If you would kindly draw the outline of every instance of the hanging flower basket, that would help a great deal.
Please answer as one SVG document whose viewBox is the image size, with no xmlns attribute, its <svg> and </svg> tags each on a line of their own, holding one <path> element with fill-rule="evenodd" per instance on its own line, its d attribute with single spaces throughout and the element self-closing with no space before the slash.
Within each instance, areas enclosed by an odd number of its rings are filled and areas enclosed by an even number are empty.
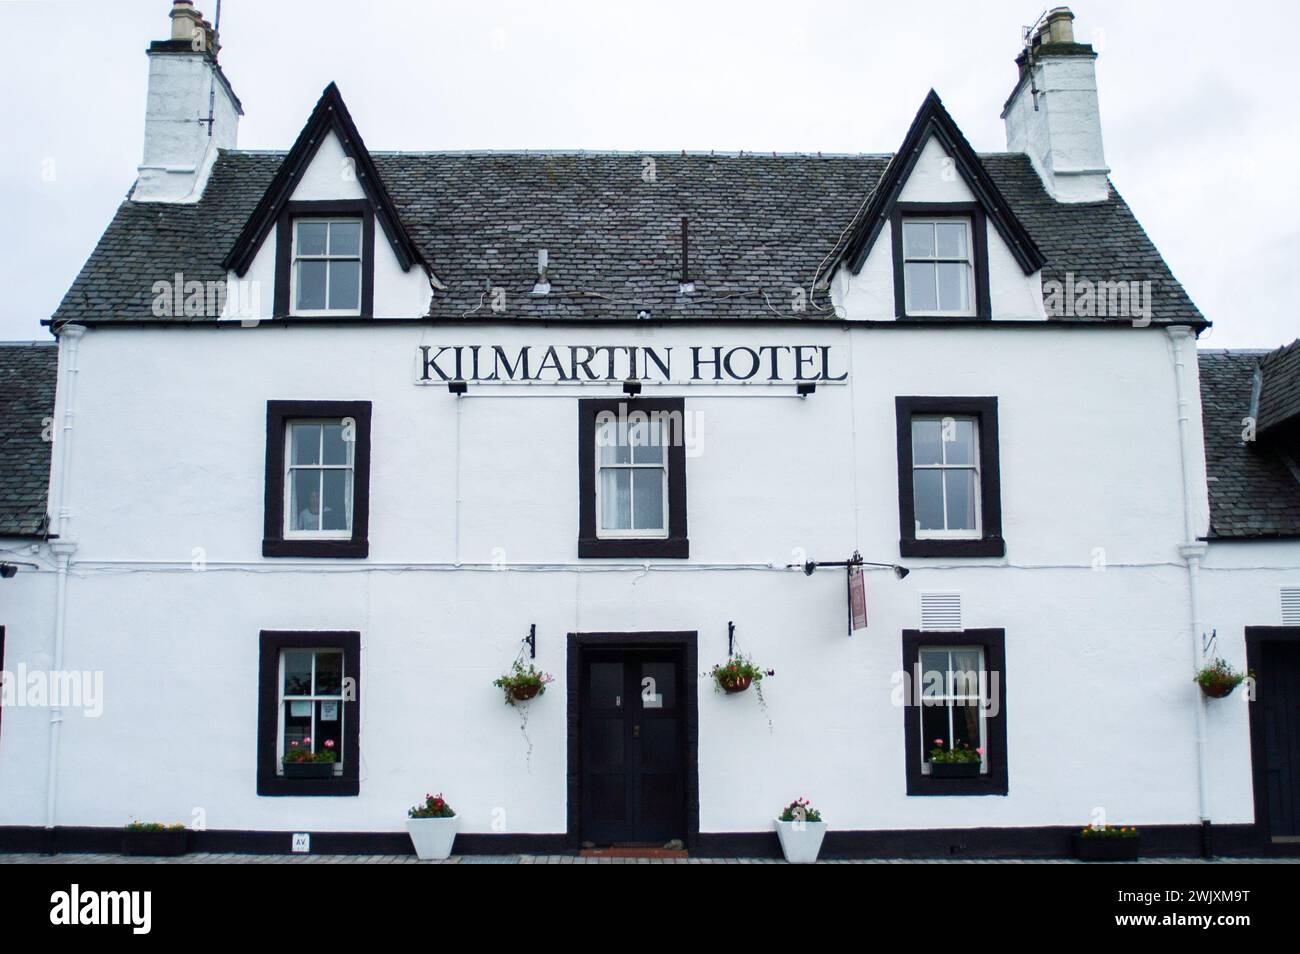
<svg viewBox="0 0 1300 954">
<path fill-rule="evenodd" d="M 1200 670 L 1194 678 L 1207 697 L 1217 699 L 1229 696 L 1245 678 L 1244 674 L 1236 670 L 1222 658 L 1216 658 L 1213 662 Z"/>
<path fill-rule="evenodd" d="M 775 675 L 773 670 L 764 670 L 754 665 L 748 657 L 741 655 L 733 655 L 726 663 L 715 665 L 710 672 L 715 684 L 715 690 L 728 694 L 737 694 L 745 691 L 752 685 L 758 686 L 764 677 Z"/>
<path fill-rule="evenodd" d="M 511 671 L 493 681 L 493 685 L 503 690 L 506 704 L 513 705 L 527 701 L 544 694 L 546 685 L 555 680 L 551 674 L 541 671 L 531 664 L 525 665 L 517 659 L 512 665 Z"/>
</svg>

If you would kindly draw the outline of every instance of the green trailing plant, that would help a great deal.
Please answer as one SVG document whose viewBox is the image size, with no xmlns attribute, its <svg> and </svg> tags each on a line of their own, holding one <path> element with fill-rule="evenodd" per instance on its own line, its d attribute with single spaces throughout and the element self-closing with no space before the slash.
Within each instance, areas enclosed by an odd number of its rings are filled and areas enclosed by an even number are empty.
<svg viewBox="0 0 1300 954">
<path fill-rule="evenodd" d="M 409 818 L 447 818 L 454 817 L 456 813 L 445 800 L 441 793 L 435 794 L 426 794 L 425 802 L 409 809 L 408 814 Z"/>
<path fill-rule="evenodd" d="M 778 817 L 780 821 L 787 822 L 803 821 L 812 822 L 821 822 L 822 818 L 819 810 L 815 809 L 807 799 L 801 796 L 784 808 Z"/>
<path fill-rule="evenodd" d="M 1215 697 L 1222 697 L 1228 695 L 1245 679 L 1247 675 L 1237 670 L 1222 658 L 1217 658 L 1212 662 L 1206 665 L 1195 675 L 1194 680 L 1206 694 Z"/>
<path fill-rule="evenodd" d="M 1125 827 L 1104 825 L 1094 826 L 1090 825 L 1081 829 L 1081 836 L 1085 838 L 1111 839 L 1116 838 L 1137 838 L 1141 832 L 1135 827 Z"/>
<path fill-rule="evenodd" d="M 326 740 L 321 751 L 316 753 L 312 750 L 310 738 L 304 738 L 301 742 L 293 741 L 283 757 L 283 763 L 287 764 L 308 763 L 336 763 L 338 754 L 334 751 L 334 740 Z"/>
<path fill-rule="evenodd" d="M 551 674 L 539 670 L 531 663 L 526 665 L 518 658 L 512 665 L 511 670 L 493 681 L 494 686 L 503 690 L 506 704 L 513 705 L 519 702 L 544 694 L 547 685 L 555 680 Z"/>
<path fill-rule="evenodd" d="M 163 823 L 153 822 L 142 822 L 133 820 L 125 826 L 125 830 L 129 832 L 147 832 L 151 833 L 167 831 L 183 831 L 187 827 L 181 823 L 169 825 Z"/>
<path fill-rule="evenodd" d="M 774 675 L 774 670 L 766 670 L 755 665 L 749 657 L 741 654 L 735 654 L 724 663 L 715 665 L 709 673 L 714 681 L 715 692 L 734 692 L 750 683 L 758 690 L 764 677 Z"/>
<path fill-rule="evenodd" d="M 929 751 L 929 762 L 944 764 L 981 762 L 985 750 L 981 747 L 972 748 L 967 743 L 961 742 L 951 749 L 944 747 L 944 739 L 938 738 L 934 740 L 935 747 Z"/>
</svg>

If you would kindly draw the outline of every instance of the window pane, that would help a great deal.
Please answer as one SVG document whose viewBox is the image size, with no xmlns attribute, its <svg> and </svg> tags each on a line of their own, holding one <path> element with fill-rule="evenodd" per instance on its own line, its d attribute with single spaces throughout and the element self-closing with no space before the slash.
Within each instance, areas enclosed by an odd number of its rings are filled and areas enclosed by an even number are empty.
<svg viewBox="0 0 1300 954">
<path fill-rule="evenodd" d="M 978 704 L 960 704 L 954 704 L 953 711 L 953 734 L 955 743 L 964 743 L 972 749 L 981 747 L 979 726 L 980 714 L 980 708 Z"/>
<path fill-rule="evenodd" d="M 292 446 L 291 461 L 292 465 L 309 465 L 319 463 L 320 439 L 321 433 L 319 424 L 311 423 L 293 423 L 291 427 L 291 440 Z"/>
<path fill-rule="evenodd" d="M 949 690 L 948 672 L 949 664 L 949 657 L 946 650 L 923 650 L 920 655 L 921 669 L 921 689 L 925 696 L 931 698 L 947 694 Z"/>
<path fill-rule="evenodd" d="M 339 652 L 317 652 L 316 657 L 316 672 L 315 695 L 322 695 L 340 694 L 342 690 L 343 662 L 343 654 Z"/>
<path fill-rule="evenodd" d="M 915 521 L 919 530 L 944 530 L 942 491 L 942 470 L 914 470 L 914 511 Z"/>
<path fill-rule="evenodd" d="M 590 666 L 589 701 L 594 708 L 620 708 L 622 703 L 624 670 L 622 662 L 603 662 L 593 661 Z"/>
<path fill-rule="evenodd" d="M 340 701 L 319 701 L 315 703 L 317 720 L 316 733 L 312 746 L 315 752 L 333 751 L 337 761 L 342 762 L 342 705 Z"/>
<path fill-rule="evenodd" d="M 283 655 L 284 665 L 284 695 L 310 695 L 312 686 L 311 668 L 313 652 L 306 650 L 286 650 Z"/>
<path fill-rule="evenodd" d="M 945 258 L 967 258 L 967 229 L 966 222 L 946 222 L 937 224 L 937 242 L 938 256 Z"/>
<path fill-rule="evenodd" d="M 981 654 L 978 649 L 965 649 L 952 652 L 953 694 L 978 698 L 980 694 Z"/>
<path fill-rule="evenodd" d="M 906 273 L 906 307 L 909 312 L 934 311 L 938 309 L 935 287 L 935 264 L 909 262 L 905 264 Z"/>
<path fill-rule="evenodd" d="M 965 311 L 969 309 L 968 286 L 969 266 L 963 263 L 938 262 L 939 309 L 945 311 Z"/>
<path fill-rule="evenodd" d="M 308 702 L 299 702 L 285 701 L 284 706 L 284 737 L 283 746 L 286 753 L 293 748 L 295 743 L 300 745 L 311 736 L 311 722 L 312 704 Z"/>
<path fill-rule="evenodd" d="M 905 257 L 932 257 L 934 253 L 934 227 L 932 223 L 903 222 L 903 241 Z"/>
<path fill-rule="evenodd" d="M 359 261 L 332 261 L 329 266 L 329 308 L 333 310 L 354 309 L 359 308 L 361 265 Z"/>
<path fill-rule="evenodd" d="M 350 529 L 350 513 L 352 474 L 350 470 L 333 469 L 324 471 L 323 475 L 324 493 L 324 504 L 321 529 L 329 531 L 345 531 Z"/>
<path fill-rule="evenodd" d="M 324 464 L 345 465 L 349 463 L 349 442 L 344 440 L 344 428 L 342 423 L 331 423 L 323 425 L 323 460 Z"/>
<path fill-rule="evenodd" d="M 326 305 L 326 281 L 327 263 L 322 260 L 304 260 L 297 263 L 297 296 L 296 308 L 302 310 L 324 309 Z"/>
<path fill-rule="evenodd" d="M 665 661 L 661 662 L 642 662 L 641 667 L 641 680 L 639 686 L 642 708 L 674 709 L 676 705 L 676 679 L 677 667 L 676 663 Z"/>
<path fill-rule="evenodd" d="M 631 463 L 631 451 L 628 445 L 626 424 L 612 419 L 602 421 L 597 430 L 597 444 L 600 450 L 600 460 L 601 464 L 624 463 Z"/>
<path fill-rule="evenodd" d="M 331 256 L 359 256 L 360 250 L 361 222 L 335 222 L 330 225 L 329 248 Z"/>
<path fill-rule="evenodd" d="M 297 225 L 297 243 L 296 254 L 301 255 L 324 255 L 326 250 L 327 223 L 319 221 L 300 221 Z"/>
<path fill-rule="evenodd" d="M 975 476 L 972 470 L 961 469 L 944 471 L 947 495 L 947 528 L 951 530 L 972 530 L 976 529 L 975 510 Z"/>
<path fill-rule="evenodd" d="M 601 528 L 607 530 L 631 529 L 631 472 L 626 469 L 605 468 L 600 471 L 601 492 Z"/>
<path fill-rule="evenodd" d="M 663 459 L 662 436 L 663 429 L 657 420 L 638 423 L 631 429 L 630 440 L 632 446 L 633 460 L 638 463 L 661 463 Z"/>
<path fill-rule="evenodd" d="M 315 531 L 320 529 L 320 471 L 315 469 L 294 469 L 291 473 L 292 530 Z"/>
<path fill-rule="evenodd" d="M 634 509 L 634 529 L 647 529 L 662 530 L 664 526 L 663 490 L 665 475 L 664 470 L 656 469 L 640 469 L 633 471 Z"/>
<path fill-rule="evenodd" d="M 969 418 L 946 418 L 945 422 L 943 447 L 946 464 L 964 464 L 973 465 L 975 461 L 976 424 L 974 420 Z"/>
<path fill-rule="evenodd" d="M 930 750 L 937 747 L 946 749 L 951 748 L 951 742 L 948 719 L 948 705 L 921 705 L 922 747 L 925 761 L 928 761 Z"/>
<path fill-rule="evenodd" d="M 941 420 L 933 418 L 914 418 L 912 424 L 913 450 L 913 465 L 934 465 L 942 463 Z"/>
</svg>

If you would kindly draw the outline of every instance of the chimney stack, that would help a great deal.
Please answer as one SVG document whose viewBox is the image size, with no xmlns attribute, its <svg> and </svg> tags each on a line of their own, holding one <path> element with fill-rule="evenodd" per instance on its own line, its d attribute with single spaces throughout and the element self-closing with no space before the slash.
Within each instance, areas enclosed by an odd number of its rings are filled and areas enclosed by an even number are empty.
<svg viewBox="0 0 1300 954">
<path fill-rule="evenodd" d="M 218 150 L 236 146 L 238 120 L 243 108 L 217 62 L 219 46 L 216 30 L 188 0 L 174 0 L 170 14 L 171 24 L 169 39 L 151 42 L 148 52 L 150 62 L 143 157 L 131 198 L 139 202 L 195 202 L 200 198 Z"/>
<path fill-rule="evenodd" d="M 1100 122 L 1095 71 L 1096 54 L 1090 45 L 1075 41 L 1073 26 L 1074 14 L 1066 7 L 1055 7 L 1042 18 L 1016 61 L 1019 71 L 1018 82 L 1003 110 L 1008 150 L 1027 154 L 1050 194 L 1060 202 L 1104 202 L 1109 193 Z"/>
</svg>

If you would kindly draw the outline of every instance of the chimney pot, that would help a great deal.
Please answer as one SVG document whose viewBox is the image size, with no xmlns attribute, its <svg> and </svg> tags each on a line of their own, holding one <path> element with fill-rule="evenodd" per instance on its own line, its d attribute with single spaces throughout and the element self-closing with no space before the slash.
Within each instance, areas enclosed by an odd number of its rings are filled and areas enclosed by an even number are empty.
<svg viewBox="0 0 1300 954">
<path fill-rule="evenodd" d="M 1070 44 L 1075 43 L 1072 22 L 1075 16 L 1068 7 L 1056 7 L 1047 14 L 1044 23 L 1038 32 L 1043 44 L 1050 44 L 1063 43 Z"/>
</svg>

